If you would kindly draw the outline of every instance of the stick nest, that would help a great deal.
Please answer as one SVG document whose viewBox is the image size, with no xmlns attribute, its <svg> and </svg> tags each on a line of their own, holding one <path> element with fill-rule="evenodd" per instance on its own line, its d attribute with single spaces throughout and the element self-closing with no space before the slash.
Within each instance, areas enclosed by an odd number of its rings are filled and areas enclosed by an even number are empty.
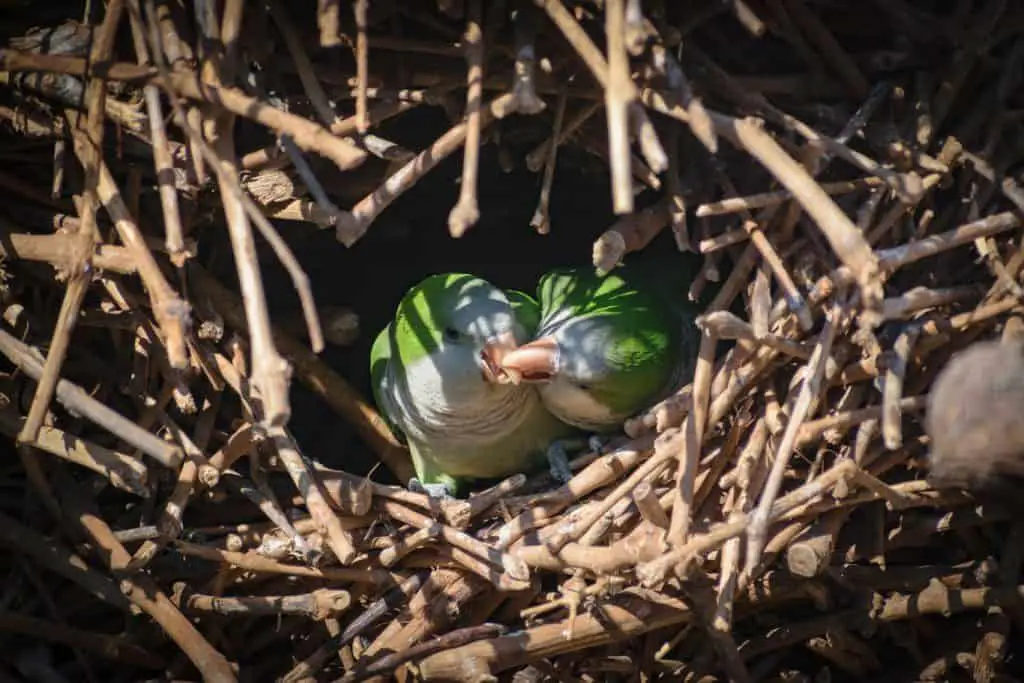
<svg viewBox="0 0 1024 683">
<path fill-rule="evenodd" d="M 1003 0 L 840 3 L 822 0 L 531 2 L 285 2 L 113 0 L 82 4 L 3 2 L 4 49 L 0 49 L 1 353 L 0 430 L 9 437 L 0 525 L 2 678 L 13 680 L 441 680 L 445 681 L 824 680 L 1015 680 L 1021 664 L 1004 656 L 1021 645 L 1024 530 L 1010 497 L 995 493 L 1023 449 L 1008 401 L 1020 406 L 1022 146 L 1024 12 Z M 506 202 L 536 206 L 531 225 L 539 235 L 579 234 L 604 272 L 643 249 L 694 251 L 701 265 L 686 296 L 703 302 L 700 353 L 692 383 L 629 421 L 608 448 L 576 458 L 568 484 L 520 474 L 463 500 L 436 501 L 384 481 L 407 481 L 410 459 L 359 387 L 317 354 L 369 335 L 352 309 L 326 305 L 281 231 L 330 231 L 346 249 L 388 228 L 385 212 L 448 157 L 462 158 L 459 197 L 440 212 L 454 239 L 481 234 L 495 205 L 477 192 L 489 147 L 506 170 L 526 166 L 532 193 Z M 293 431 L 292 383 L 310 388 L 385 470 L 338 465 Z M 561 174 L 583 176 L 608 192 L 608 221 L 591 235 L 556 211 Z M 1002 354 L 971 355 L 1015 378 L 1002 393 L 979 381 L 935 382 L 957 351 L 987 340 Z M 442 111 L 450 128 L 430 142 L 399 144 L 387 130 L 401 120 L 415 128 Z M 217 276 L 203 247 L 211 234 L 223 234 L 235 267 Z M 292 320 L 270 314 L 269 298 L 291 283 L 302 306 Z M 257 259 L 281 264 L 285 285 L 274 285 Z M 586 246 L 553 258 L 587 259 Z"/>
</svg>

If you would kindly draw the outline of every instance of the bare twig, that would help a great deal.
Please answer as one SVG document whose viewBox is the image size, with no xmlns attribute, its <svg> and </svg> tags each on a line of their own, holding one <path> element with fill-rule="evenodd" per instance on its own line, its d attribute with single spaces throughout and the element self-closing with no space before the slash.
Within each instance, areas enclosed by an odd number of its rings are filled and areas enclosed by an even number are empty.
<svg viewBox="0 0 1024 683">
<path fill-rule="evenodd" d="M 458 202 L 449 214 L 449 231 L 454 238 L 460 237 L 479 220 L 479 209 L 477 201 L 477 188 L 479 159 L 481 139 L 481 110 L 482 106 L 485 54 L 483 40 L 482 9 L 480 0 L 469 0 L 466 29 L 465 33 L 467 68 L 467 98 L 466 105 L 467 127 L 463 167 L 463 173 Z"/>
<path fill-rule="evenodd" d="M 556 164 L 559 143 L 562 133 L 563 120 L 568 97 L 564 90 L 558 97 L 555 112 L 551 138 L 547 148 L 547 157 L 544 163 L 544 171 L 538 205 L 531 220 L 531 226 L 540 234 L 548 234 L 550 230 L 550 218 L 549 211 L 550 197 Z"/>
</svg>

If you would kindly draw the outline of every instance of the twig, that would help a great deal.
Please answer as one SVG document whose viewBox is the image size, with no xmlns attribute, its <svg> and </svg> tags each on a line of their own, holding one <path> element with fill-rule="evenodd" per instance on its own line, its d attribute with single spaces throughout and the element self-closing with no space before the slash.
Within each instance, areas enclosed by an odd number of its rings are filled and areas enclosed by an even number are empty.
<svg viewBox="0 0 1024 683">
<path fill-rule="evenodd" d="M 858 99 L 864 99 L 872 88 L 857 66 L 828 29 L 801 0 L 789 0 L 787 4 L 793 18 L 800 24 L 811 40 L 815 42 L 825 58 L 836 73 L 844 80 L 852 95 Z"/>
<path fill-rule="evenodd" d="M 635 104 L 622 113 L 623 126 L 628 124 L 629 117 L 633 118 L 635 128 L 640 132 L 641 150 L 649 167 L 659 173 L 667 168 L 668 158 L 661 146 L 643 107 L 636 106 L 637 89 L 629 75 L 628 62 L 624 49 L 622 32 L 608 32 L 607 21 L 624 23 L 624 15 L 621 19 L 615 12 L 609 13 L 607 4 L 605 8 L 606 31 L 610 55 L 615 52 L 610 48 L 615 40 L 623 49 L 618 50 L 618 56 L 627 61 L 621 69 L 616 69 L 615 90 L 620 91 L 615 96 Z M 609 97 L 611 80 L 608 62 L 580 24 L 565 7 L 561 0 L 535 0 L 535 4 L 543 8 L 591 71 L 595 78 L 604 89 L 604 98 Z M 623 127 L 620 132 L 625 136 L 626 155 L 619 162 L 629 159 L 627 130 Z M 609 125 L 609 154 L 613 156 L 614 141 L 610 138 L 613 128 Z M 614 115 L 608 110 L 609 123 Z M 632 206 L 631 192 L 627 201 Z M 617 203 L 619 199 L 613 198 L 613 203 Z M 617 184 L 613 177 L 613 187 Z M 618 6 L 622 9 L 621 1 Z"/>
<path fill-rule="evenodd" d="M 329 657 L 384 617 L 392 610 L 399 606 L 399 602 L 411 598 L 423 585 L 423 574 L 415 574 L 402 582 L 400 586 L 390 591 L 367 607 L 340 632 L 307 658 L 300 662 L 281 678 L 282 683 L 294 683 L 316 673 Z"/>
<path fill-rule="evenodd" d="M 59 270 L 72 271 L 75 255 L 80 245 L 76 235 L 62 234 L 40 235 L 8 232 L 0 237 L 0 257 L 49 263 Z M 126 248 L 114 245 L 98 244 L 90 256 L 92 266 L 99 269 L 128 274 L 136 272 L 135 262 Z M 5 230 L 9 227 L 4 220 L 0 219 L 0 229 Z"/>
<path fill-rule="evenodd" d="M 663 529 L 668 530 L 670 521 L 664 510 L 663 510 L 653 489 L 649 482 L 642 482 L 632 493 L 632 498 L 639 511 L 642 518 L 656 526 Z"/>
<path fill-rule="evenodd" d="M 369 73 L 368 60 L 367 14 L 368 6 L 368 0 L 356 0 L 353 7 L 357 32 L 356 45 L 357 86 L 356 109 L 357 130 L 361 134 L 367 134 L 370 125 L 367 110 L 367 90 Z"/>
<path fill-rule="evenodd" d="M 403 576 L 379 569 L 326 567 L 318 568 L 286 564 L 252 553 L 244 553 L 228 551 L 175 539 L 171 546 L 179 553 L 204 559 L 214 562 L 229 564 L 255 572 L 298 576 L 348 582 L 367 583 L 380 586 L 388 586 L 401 583 Z"/>
<path fill-rule="evenodd" d="M 705 332 L 702 336 L 694 373 L 691 410 L 683 424 L 684 437 L 680 444 L 672 508 L 671 522 L 667 538 L 672 546 L 681 546 L 687 542 L 695 508 L 694 495 L 697 471 L 708 418 L 707 414 L 711 391 L 711 385 L 717 339 Z"/>
<path fill-rule="evenodd" d="M 792 200 L 793 196 L 787 189 L 738 197 L 734 197 L 701 204 L 696 207 L 695 215 L 699 217 L 706 216 L 723 215 L 772 206 Z M 821 189 L 829 195 L 838 195 L 855 192 L 861 189 L 879 187 L 885 185 L 885 181 L 875 175 L 854 180 L 838 181 L 820 184 Z M 730 232 L 740 232 L 739 229 Z"/>
<path fill-rule="evenodd" d="M 463 553 L 456 553 L 454 557 L 472 571 L 481 573 L 482 577 L 492 582 L 501 590 L 521 590 L 529 583 L 530 574 L 528 566 L 521 559 L 497 549 L 466 533 L 445 525 L 440 525 L 439 537 L 455 549 L 484 560 L 502 571 L 498 572 L 474 563 L 472 567 L 462 561 Z M 430 529 L 438 523 L 425 516 L 393 501 L 385 500 L 380 502 L 380 507 L 395 519 L 422 529 Z"/>
<path fill-rule="evenodd" d="M 383 463 L 403 482 L 414 475 L 407 450 L 399 444 L 377 412 L 344 379 L 301 343 L 279 332 L 274 332 L 273 341 L 291 361 L 299 378 L 337 413 L 349 421 L 372 448 Z M 195 263 L 189 263 L 189 272 L 191 284 L 208 299 L 227 323 L 235 330 L 244 331 L 248 328 L 246 313 L 241 299 Z"/>
<path fill-rule="evenodd" d="M 619 215 L 633 213 L 633 198 L 631 174 L 629 164 L 630 155 L 628 130 L 629 106 L 635 95 L 635 90 L 631 85 L 625 42 L 624 11 L 624 0 L 608 0 L 605 5 L 605 31 L 607 38 L 609 80 L 605 88 L 605 104 L 607 119 L 611 177 L 614 212 Z"/>
<path fill-rule="evenodd" d="M 741 25 L 755 37 L 760 37 L 766 32 L 766 26 L 744 0 L 726 0 L 726 2 Z"/>
<path fill-rule="evenodd" d="M 35 443 L 54 393 L 67 352 L 72 332 L 89 283 L 88 264 L 88 249 L 84 248 L 78 253 L 59 312 L 45 363 L 26 419 L 18 436 L 18 442 Z M 87 138 L 90 144 L 87 151 L 79 151 L 77 143 L 76 149 L 86 174 L 78 237 L 83 247 L 97 239 L 96 210 L 98 199 L 99 169 L 102 151 L 104 106 L 106 99 L 106 84 L 102 78 L 91 78 L 88 83 L 85 96 L 86 117 L 77 119 L 78 126 L 84 124 L 85 130 L 77 131 L 81 137 Z M 108 61 L 112 54 L 116 32 L 123 12 L 123 1 L 114 0 L 108 7 L 90 52 L 90 62 Z"/>
<path fill-rule="evenodd" d="M 743 340 L 766 346 L 797 359 L 809 360 L 814 348 L 805 343 L 793 341 L 789 339 L 769 332 L 762 334 L 756 333 L 752 326 L 731 313 L 723 310 L 718 310 L 700 316 L 695 323 L 702 329 L 722 340 Z"/>
<path fill-rule="evenodd" d="M 175 71 L 157 80 L 166 90 L 194 100 L 215 104 L 233 114 L 247 118 L 267 127 L 282 135 L 290 135 L 297 145 L 304 150 L 317 153 L 331 160 L 342 171 L 353 169 L 362 164 L 367 157 L 367 153 L 312 121 L 281 110 L 247 95 L 238 89 L 201 82 L 196 74 L 182 71 Z"/>
<path fill-rule="evenodd" d="M 562 132 L 563 120 L 568 97 L 567 92 L 563 90 L 559 95 L 557 100 L 550 142 L 547 146 L 547 155 L 544 165 L 544 171 L 538 205 L 531 220 L 531 226 L 540 234 L 548 234 L 550 230 L 550 216 L 549 211 L 550 197 L 556 164 L 558 147 Z"/>
<path fill-rule="evenodd" d="M 274 347 L 271 337 L 261 276 L 258 270 L 255 247 L 246 210 L 247 206 L 258 216 L 257 225 L 266 220 L 244 196 L 237 184 L 237 170 L 232 135 L 218 135 L 217 144 L 220 158 L 210 149 L 188 122 L 180 104 L 171 97 L 178 125 L 189 134 L 194 143 L 216 172 L 224 203 L 225 215 L 228 225 L 251 338 L 253 362 L 253 383 L 258 391 L 262 409 L 261 417 L 270 427 L 286 423 L 291 414 L 288 393 L 290 368 Z M 303 296 L 304 289 L 308 290 L 308 282 L 300 279 L 297 283 L 304 309 L 314 322 L 311 339 L 322 341 L 315 316 L 315 307 L 309 296 Z M 160 45 L 160 37 L 150 2 L 149 7 L 149 35 L 152 45 Z M 156 62 L 163 75 L 168 74 L 163 61 L 158 57 Z M 265 236 L 277 234 L 270 230 Z M 225 30 L 234 30 L 231 26 L 225 26 Z"/>
<path fill-rule="evenodd" d="M 744 572 L 751 574 L 760 561 L 772 508 L 782 484 L 785 471 L 792 456 L 794 443 L 800 426 L 808 416 L 812 404 L 819 395 L 833 341 L 841 325 L 845 312 L 843 304 L 835 304 L 831 308 L 812 357 L 808 362 L 805 378 L 794 404 L 784 434 L 777 447 L 773 465 L 756 509 L 750 516 L 750 527 L 747 531 L 747 547 Z"/>
<path fill-rule="evenodd" d="M 325 530 L 328 544 L 337 559 L 343 566 L 351 563 L 357 554 L 351 535 L 340 525 L 338 518 L 325 499 L 314 474 L 307 466 L 294 441 L 284 428 L 275 427 L 268 430 L 268 436 L 272 441 L 277 453 L 304 500 L 311 515 L 318 525 Z"/>
<path fill-rule="evenodd" d="M 62 379 L 57 382 L 55 393 L 57 400 L 68 408 L 107 430 L 151 457 L 164 466 L 173 469 L 179 467 L 183 458 L 180 448 L 153 435 L 91 397 L 80 387 Z M 0 330 L 0 352 L 33 379 L 38 379 L 44 370 L 38 352 L 19 341 L 5 331 Z"/>
<path fill-rule="evenodd" d="M 477 198 L 477 190 L 481 136 L 481 114 L 485 57 L 483 39 L 481 0 L 469 0 L 465 35 L 467 68 L 467 83 L 466 108 L 467 128 L 459 199 L 448 216 L 449 230 L 452 237 L 459 238 L 480 219 Z"/>
<path fill-rule="evenodd" d="M 497 118 L 504 118 L 514 113 L 525 115 L 537 115 L 546 108 L 546 103 L 536 94 L 535 79 L 535 51 L 534 44 L 537 32 L 535 17 L 531 7 L 527 5 L 515 10 L 513 18 L 516 46 L 513 81 L 511 98 L 495 102 L 494 113 Z"/>
<path fill-rule="evenodd" d="M 104 447 L 56 428 L 43 425 L 33 446 L 41 450 L 89 469 L 108 479 L 113 486 L 144 498 L 149 498 L 150 492 L 146 486 L 147 470 L 143 464 L 127 455 Z M 19 431 L 23 419 L 16 416 L 5 410 L 0 410 L 0 429 L 10 437 L 15 438 Z"/>
<path fill-rule="evenodd" d="M 337 683 L 354 683 L 395 670 L 403 664 L 423 659 L 437 652 L 450 650 L 473 642 L 503 635 L 507 629 L 499 624 L 485 624 L 454 630 L 428 642 L 415 645 L 401 652 L 389 654 L 353 671 L 338 679 Z"/>
<path fill-rule="evenodd" d="M 659 628 L 687 622 L 693 615 L 682 601 L 662 595 L 627 595 L 624 600 L 604 603 L 597 614 L 581 614 L 575 620 L 572 640 L 564 639 L 568 621 L 555 622 L 534 627 L 522 632 L 486 641 L 480 641 L 435 654 L 422 661 L 418 667 L 420 675 L 424 680 L 475 681 L 553 654 L 579 649 L 582 643 L 595 647 Z"/>
<path fill-rule="evenodd" d="M 882 415 L 882 405 L 877 405 L 861 409 L 841 412 L 815 420 L 805 421 L 799 430 L 795 443 L 796 447 L 802 447 L 829 431 L 843 432 L 850 428 L 868 421 L 880 419 Z M 915 410 L 921 410 L 926 406 L 927 396 L 902 397 L 898 405 L 900 411 Z"/>
<path fill-rule="evenodd" d="M 437 538 L 441 533 L 441 525 L 435 524 L 429 527 L 421 529 L 400 539 L 396 544 L 382 550 L 378 558 L 382 566 L 390 567 L 407 555 Z"/>
<path fill-rule="evenodd" d="M 226 597 L 191 593 L 183 583 L 175 586 L 174 601 L 184 610 L 193 614 L 212 613 L 229 617 L 274 616 L 305 616 L 315 621 L 322 621 L 329 618 L 335 618 L 348 610 L 352 603 L 351 595 L 348 591 L 322 588 L 309 593 L 294 595 L 243 597 Z"/>
<path fill-rule="evenodd" d="M 666 188 L 669 204 L 670 223 L 677 248 L 680 252 L 686 252 L 693 251 L 687 221 L 687 201 L 682 187 L 679 144 L 680 135 L 678 130 L 669 141 L 669 167 L 667 171 Z"/>
<path fill-rule="evenodd" d="M 526 155 L 526 166 L 530 171 L 535 173 L 541 170 L 542 165 L 546 165 L 551 153 L 551 146 L 564 144 L 573 134 L 593 116 L 602 105 L 598 102 L 590 102 L 583 105 L 561 128 L 556 135 L 554 130 L 551 136 Z"/>
<path fill-rule="evenodd" d="M 619 219 L 595 240 L 592 252 L 592 261 L 599 273 L 607 273 L 619 265 L 626 254 L 639 251 L 649 244 L 672 220 L 672 197 L 666 197 L 655 204 L 640 211 L 626 215 Z"/>
<path fill-rule="evenodd" d="M 431 145 L 387 179 L 378 189 L 358 202 L 351 210 L 336 217 L 336 232 L 338 240 L 349 248 L 363 236 L 373 221 L 399 196 L 409 189 L 440 162 L 459 148 L 465 141 L 468 134 L 468 122 L 461 122 L 440 137 Z M 481 112 L 480 121 L 481 130 L 490 124 L 498 110 L 508 105 L 513 95 L 505 94 L 496 98 Z"/>
<path fill-rule="evenodd" d="M 155 319 L 162 332 L 169 362 L 174 369 L 183 369 L 189 365 L 185 341 L 186 333 L 190 326 L 191 309 L 189 304 L 180 297 L 164 276 L 137 224 L 129 211 L 108 167 L 102 159 L 98 159 L 98 176 L 97 195 L 113 221 L 119 237 L 134 259 L 139 274 L 146 286 Z M 91 142 L 77 127 L 72 127 L 75 150 L 79 157 L 87 159 Z"/>
<path fill-rule="evenodd" d="M 319 29 L 319 42 L 322 47 L 335 47 L 341 44 L 340 29 L 340 0 L 318 0 L 317 7 L 317 21 Z"/>
<path fill-rule="evenodd" d="M 214 648 L 180 612 L 149 576 L 144 574 L 121 577 L 121 589 L 129 600 L 151 616 L 178 645 L 208 681 L 235 681 L 236 677 L 226 658 Z M 69 519 L 73 519 L 91 539 L 109 567 L 115 571 L 128 565 L 131 557 L 114 535 L 109 526 L 91 510 L 78 486 L 65 475 L 62 489 L 62 501 Z"/>
</svg>

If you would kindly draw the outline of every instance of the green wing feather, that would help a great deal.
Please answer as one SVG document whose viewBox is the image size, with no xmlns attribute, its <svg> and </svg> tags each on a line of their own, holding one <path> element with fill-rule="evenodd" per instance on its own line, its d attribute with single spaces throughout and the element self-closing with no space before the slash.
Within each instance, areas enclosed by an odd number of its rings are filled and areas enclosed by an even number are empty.
<svg viewBox="0 0 1024 683">
<path fill-rule="evenodd" d="M 523 327 L 527 335 L 527 339 L 532 339 L 541 321 L 541 310 L 539 302 L 527 293 L 517 290 L 505 290 L 505 294 L 511 304 L 516 319 Z"/>
<path fill-rule="evenodd" d="M 382 393 L 383 383 L 387 375 L 388 365 L 392 359 L 392 344 L 391 337 L 392 325 L 388 324 L 377 336 L 371 348 L 370 357 L 371 386 L 374 400 L 382 418 L 392 432 L 400 442 L 405 443 L 405 436 L 397 426 L 392 417 L 388 414 L 387 405 L 382 399 Z"/>
</svg>

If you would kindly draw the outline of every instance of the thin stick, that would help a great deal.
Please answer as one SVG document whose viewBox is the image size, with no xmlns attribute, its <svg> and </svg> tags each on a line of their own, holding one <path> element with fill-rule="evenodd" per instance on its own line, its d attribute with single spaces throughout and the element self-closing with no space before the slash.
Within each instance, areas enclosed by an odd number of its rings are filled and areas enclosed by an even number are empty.
<svg viewBox="0 0 1024 683">
<path fill-rule="evenodd" d="M 343 378 L 303 344 L 278 331 L 273 332 L 273 342 L 293 363 L 299 379 L 318 395 L 339 415 L 349 421 L 360 435 L 373 449 L 379 459 L 403 482 L 414 476 L 408 452 L 396 439 L 375 409 Z M 188 265 L 191 284 L 205 296 L 230 327 L 241 332 L 248 330 L 248 318 L 243 301 L 206 271 L 193 262 Z"/>
<path fill-rule="evenodd" d="M 121 578 L 121 588 L 130 601 L 151 616 L 191 660 L 207 681 L 233 682 L 237 679 L 227 659 L 211 645 L 181 613 L 148 575 L 142 573 Z M 110 569 L 117 570 L 128 565 L 131 557 L 114 535 L 110 528 L 90 507 L 78 485 L 65 474 L 62 488 L 62 502 L 69 518 L 76 521 L 93 542 Z"/>
<path fill-rule="evenodd" d="M 352 603 L 351 594 L 345 590 L 320 588 L 309 593 L 294 595 L 265 595 L 250 597 L 225 597 L 217 595 L 205 595 L 186 592 L 177 601 L 185 611 L 195 614 L 214 613 L 228 617 L 274 616 L 304 616 L 316 621 L 322 621 L 329 618 L 335 618 L 348 610 Z"/>
<path fill-rule="evenodd" d="M 284 428 L 276 427 L 268 430 L 268 435 L 273 442 L 276 450 L 289 475 L 305 501 L 311 515 L 318 525 L 326 531 L 327 542 L 339 562 L 344 566 L 350 564 L 355 558 L 357 554 L 352 537 L 341 525 L 336 514 L 327 502 L 313 472 L 308 468 L 294 441 Z"/>
<path fill-rule="evenodd" d="M 435 524 L 429 527 L 421 529 L 400 539 L 396 544 L 382 550 L 378 558 L 382 566 L 390 567 L 407 555 L 437 538 L 441 532 L 441 524 Z"/>
<path fill-rule="evenodd" d="M 285 564 L 253 553 L 234 552 L 175 539 L 171 545 L 178 553 L 220 563 L 225 563 L 255 572 L 305 577 L 347 582 L 368 583 L 379 586 L 399 585 L 405 577 L 400 574 L 378 569 L 329 567 L 319 568 Z"/>
<path fill-rule="evenodd" d="M 459 238 L 479 220 L 479 211 L 477 196 L 481 134 L 481 115 L 485 58 L 483 38 L 481 0 L 469 0 L 465 36 L 467 68 L 467 85 L 466 106 L 467 128 L 459 199 L 448 216 L 449 230 L 452 237 Z"/>
<path fill-rule="evenodd" d="M 61 404 L 110 432 L 170 469 L 178 469 L 184 457 L 180 448 L 155 436 L 93 398 L 80 387 L 62 378 L 55 387 L 55 396 Z M 43 368 L 38 351 L 22 343 L 4 330 L 0 330 L 0 352 L 30 377 L 37 380 L 42 374 Z"/>
<path fill-rule="evenodd" d="M 114 487 L 144 498 L 149 498 L 150 493 L 146 486 L 147 470 L 144 464 L 126 454 L 109 449 L 56 428 L 44 425 L 40 429 L 34 447 L 58 457 L 86 468 L 108 479 Z M 13 439 L 18 434 L 23 419 L 16 416 L 5 410 L 0 410 L 0 430 Z"/>
<path fill-rule="evenodd" d="M 319 29 L 319 44 L 324 48 L 335 47 L 341 44 L 340 29 L 340 0 L 318 0 L 317 7 L 317 22 Z"/>
<path fill-rule="evenodd" d="M 531 226 L 540 234 L 548 234 L 550 230 L 550 215 L 549 210 L 550 198 L 557 158 L 557 153 L 562 132 L 563 120 L 568 97 L 567 91 L 563 90 L 559 95 L 557 100 L 550 143 L 547 147 L 547 156 L 545 160 L 544 171 L 538 205 L 531 220 Z"/>
<path fill-rule="evenodd" d="M 634 212 L 620 218 L 595 240 L 592 250 L 592 262 L 599 273 L 607 273 L 619 265 L 626 254 L 636 252 L 644 248 L 668 225 L 672 218 L 672 198 L 667 196 L 658 202 L 640 211 Z"/>
<path fill-rule="evenodd" d="M 754 513 L 740 515 L 737 519 L 713 526 L 708 532 L 693 537 L 688 543 L 637 566 L 637 574 L 644 586 L 654 586 L 663 581 L 669 570 L 673 570 L 678 574 L 685 574 L 687 564 L 697 555 L 719 547 L 731 538 L 738 536 L 747 531 Z M 851 459 L 842 459 L 833 467 L 816 479 L 779 499 L 773 506 L 770 521 L 782 518 L 789 512 L 826 493 L 840 481 L 849 480 L 857 468 Z"/>
<path fill-rule="evenodd" d="M 767 29 L 765 24 L 750 7 L 747 3 L 742 0 L 727 0 L 727 3 L 735 17 L 744 28 L 755 37 L 759 38 L 764 34 Z"/>
<path fill-rule="evenodd" d="M 642 518 L 660 528 L 669 530 L 670 520 L 661 506 L 657 496 L 654 494 L 654 490 L 649 482 L 643 482 L 632 492 L 632 498 L 640 513 Z"/>
<path fill-rule="evenodd" d="M 703 444 L 708 405 L 710 398 L 715 349 L 718 340 L 710 334 L 703 333 L 694 374 L 691 410 L 683 425 L 684 439 L 680 442 L 681 447 L 675 481 L 674 501 L 672 507 L 671 522 L 667 538 L 670 544 L 674 546 L 684 545 L 688 538 L 694 507 L 694 490 L 697 470 Z"/>
<path fill-rule="evenodd" d="M 464 143 L 468 134 L 468 122 L 464 121 L 454 126 L 431 145 L 388 178 L 378 189 L 358 202 L 351 210 L 336 217 L 336 238 L 347 247 L 351 247 L 364 235 L 373 221 L 394 201 Z M 492 122 L 496 111 L 508 105 L 514 97 L 511 93 L 496 97 L 481 113 L 480 124 L 483 129 Z"/>
<path fill-rule="evenodd" d="M 517 557 L 501 551 L 469 534 L 445 525 L 441 525 L 440 536 L 444 541 L 457 549 L 476 556 L 500 568 L 499 578 L 510 579 L 504 583 L 516 583 L 520 586 L 529 582 L 530 574 L 527 565 Z M 424 529 L 432 528 L 437 522 L 394 501 L 384 500 L 380 504 L 382 509 L 399 521 Z M 484 574 L 483 578 L 494 581 L 496 572 L 491 571 Z"/>
<path fill-rule="evenodd" d="M 368 67 L 368 51 L 367 20 L 368 0 L 356 0 L 353 7 L 355 21 L 357 30 L 356 47 L 357 82 L 356 113 L 357 129 L 360 134 L 367 133 L 370 125 L 368 116 L 367 99 L 367 92 L 369 72 Z"/>
<path fill-rule="evenodd" d="M 632 180 L 629 161 L 630 153 L 628 130 L 629 106 L 635 96 L 635 90 L 631 85 L 625 41 L 624 10 L 624 0 L 608 0 L 605 4 L 605 29 L 607 40 L 609 81 L 605 86 L 605 106 L 607 114 L 608 142 L 614 212 L 619 215 L 633 213 Z"/>
<path fill-rule="evenodd" d="M 893 353 L 887 367 L 883 388 L 882 431 L 884 443 L 889 450 L 898 450 L 903 443 L 902 432 L 902 411 L 900 405 L 903 394 L 904 382 L 911 354 L 921 331 L 920 326 L 911 324 L 898 335 L 893 347 Z"/>
<path fill-rule="evenodd" d="M 526 166 L 532 172 L 537 173 L 550 157 L 550 148 L 552 144 L 559 145 L 563 144 L 584 124 L 594 115 L 601 106 L 601 102 L 587 102 L 561 127 L 556 136 L 554 130 L 552 135 L 526 155 Z"/>
<path fill-rule="evenodd" d="M 355 683 L 379 675 L 394 671 L 405 663 L 421 660 L 435 653 L 460 647 L 473 642 L 503 635 L 507 629 L 499 624 L 485 624 L 454 630 L 427 642 L 414 645 L 400 652 L 386 655 L 338 679 L 337 683 Z"/>
<path fill-rule="evenodd" d="M 767 346 L 787 355 L 806 361 L 810 358 L 814 348 L 805 343 L 794 341 L 771 333 L 757 334 L 751 325 L 726 310 L 717 310 L 699 317 L 696 322 L 699 327 L 708 331 L 719 339 L 739 339 Z"/>
<path fill-rule="evenodd" d="M 793 448 L 799 428 L 807 416 L 812 405 L 819 393 L 833 342 L 841 324 L 840 318 L 845 314 L 843 305 L 835 304 L 830 310 L 814 352 L 806 367 L 806 376 L 795 402 L 783 436 L 776 449 L 775 460 L 756 509 L 750 516 L 750 526 L 747 532 L 747 547 L 744 573 L 751 574 L 760 562 L 771 512 L 793 453 Z"/>
<path fill-rule="evenodd" d="M 836 413 L 816 420 L 806 421 L 801 426 L 795 441 L 796 447 L 803 447 L 830 430 L 844 431 L 863 423 L 881 418 L 883 409 L 881 405 Z M 927 404 L 927 395 L 900 398 L 898 405 L 898 411 L 922 410 Z"/>
<path fill-rule="evenodd" d="M 864 99 L 868 94 L 871 88 L 870 84 L 861 72 L 855 63 L 838 42 L 831 32 L 805 4 L 802 0 L 788 0 L 787 5 L 793 17 L 801 26 L 810 39 L 815 43 L 832 68 L 844 81 L 853 96 L 858 99 Z"/>
<path fill-rule="evenodd" d="M 717 201 L 700 204 L 696 207 L 695 215 L 699 217 L 729 214 L 781 204 L 792 199 L 792 194 L 787 190 L 779 190 L 738 197 L 731 197 Z M 840 195 L 855 192 L 861 189 L 879 187 L 885 185 L 885 181 L 877 176 L 870 176 L 854 180 L 829 182 L 820 184 L 821 189 L 829 195 Z"/>
<path fill-rule="evenodd" d="M 88 250 L 82 250 L 69 280 L 57 319 L 47 356 L 27 417 L 18 436 L 18 442 L 35 443 L 54 393 L 67 352 L 71 337 L 90 279 L 88 273 Z M 81 222 L 79 236 L 83 246 L 97 238 L 96 221 L 97 192 L 100 159 L 102 152 L 104 106 L 106 99 L 106 82 L 101 78 L 89 78 L 85 96 L 86 117 L 77 119 L 78 126 L 84 124 L 85 131 L 77 131 L 91 142 L 87 152 L 78 155 L 85 171 L 85 190 L 83 194 Z M 90 51 L 90 63 L 108 61 L 112 55 L 117 28 L 120 22 L 124 6 L 122 0 L 111 0 Z"/>
</svg>

